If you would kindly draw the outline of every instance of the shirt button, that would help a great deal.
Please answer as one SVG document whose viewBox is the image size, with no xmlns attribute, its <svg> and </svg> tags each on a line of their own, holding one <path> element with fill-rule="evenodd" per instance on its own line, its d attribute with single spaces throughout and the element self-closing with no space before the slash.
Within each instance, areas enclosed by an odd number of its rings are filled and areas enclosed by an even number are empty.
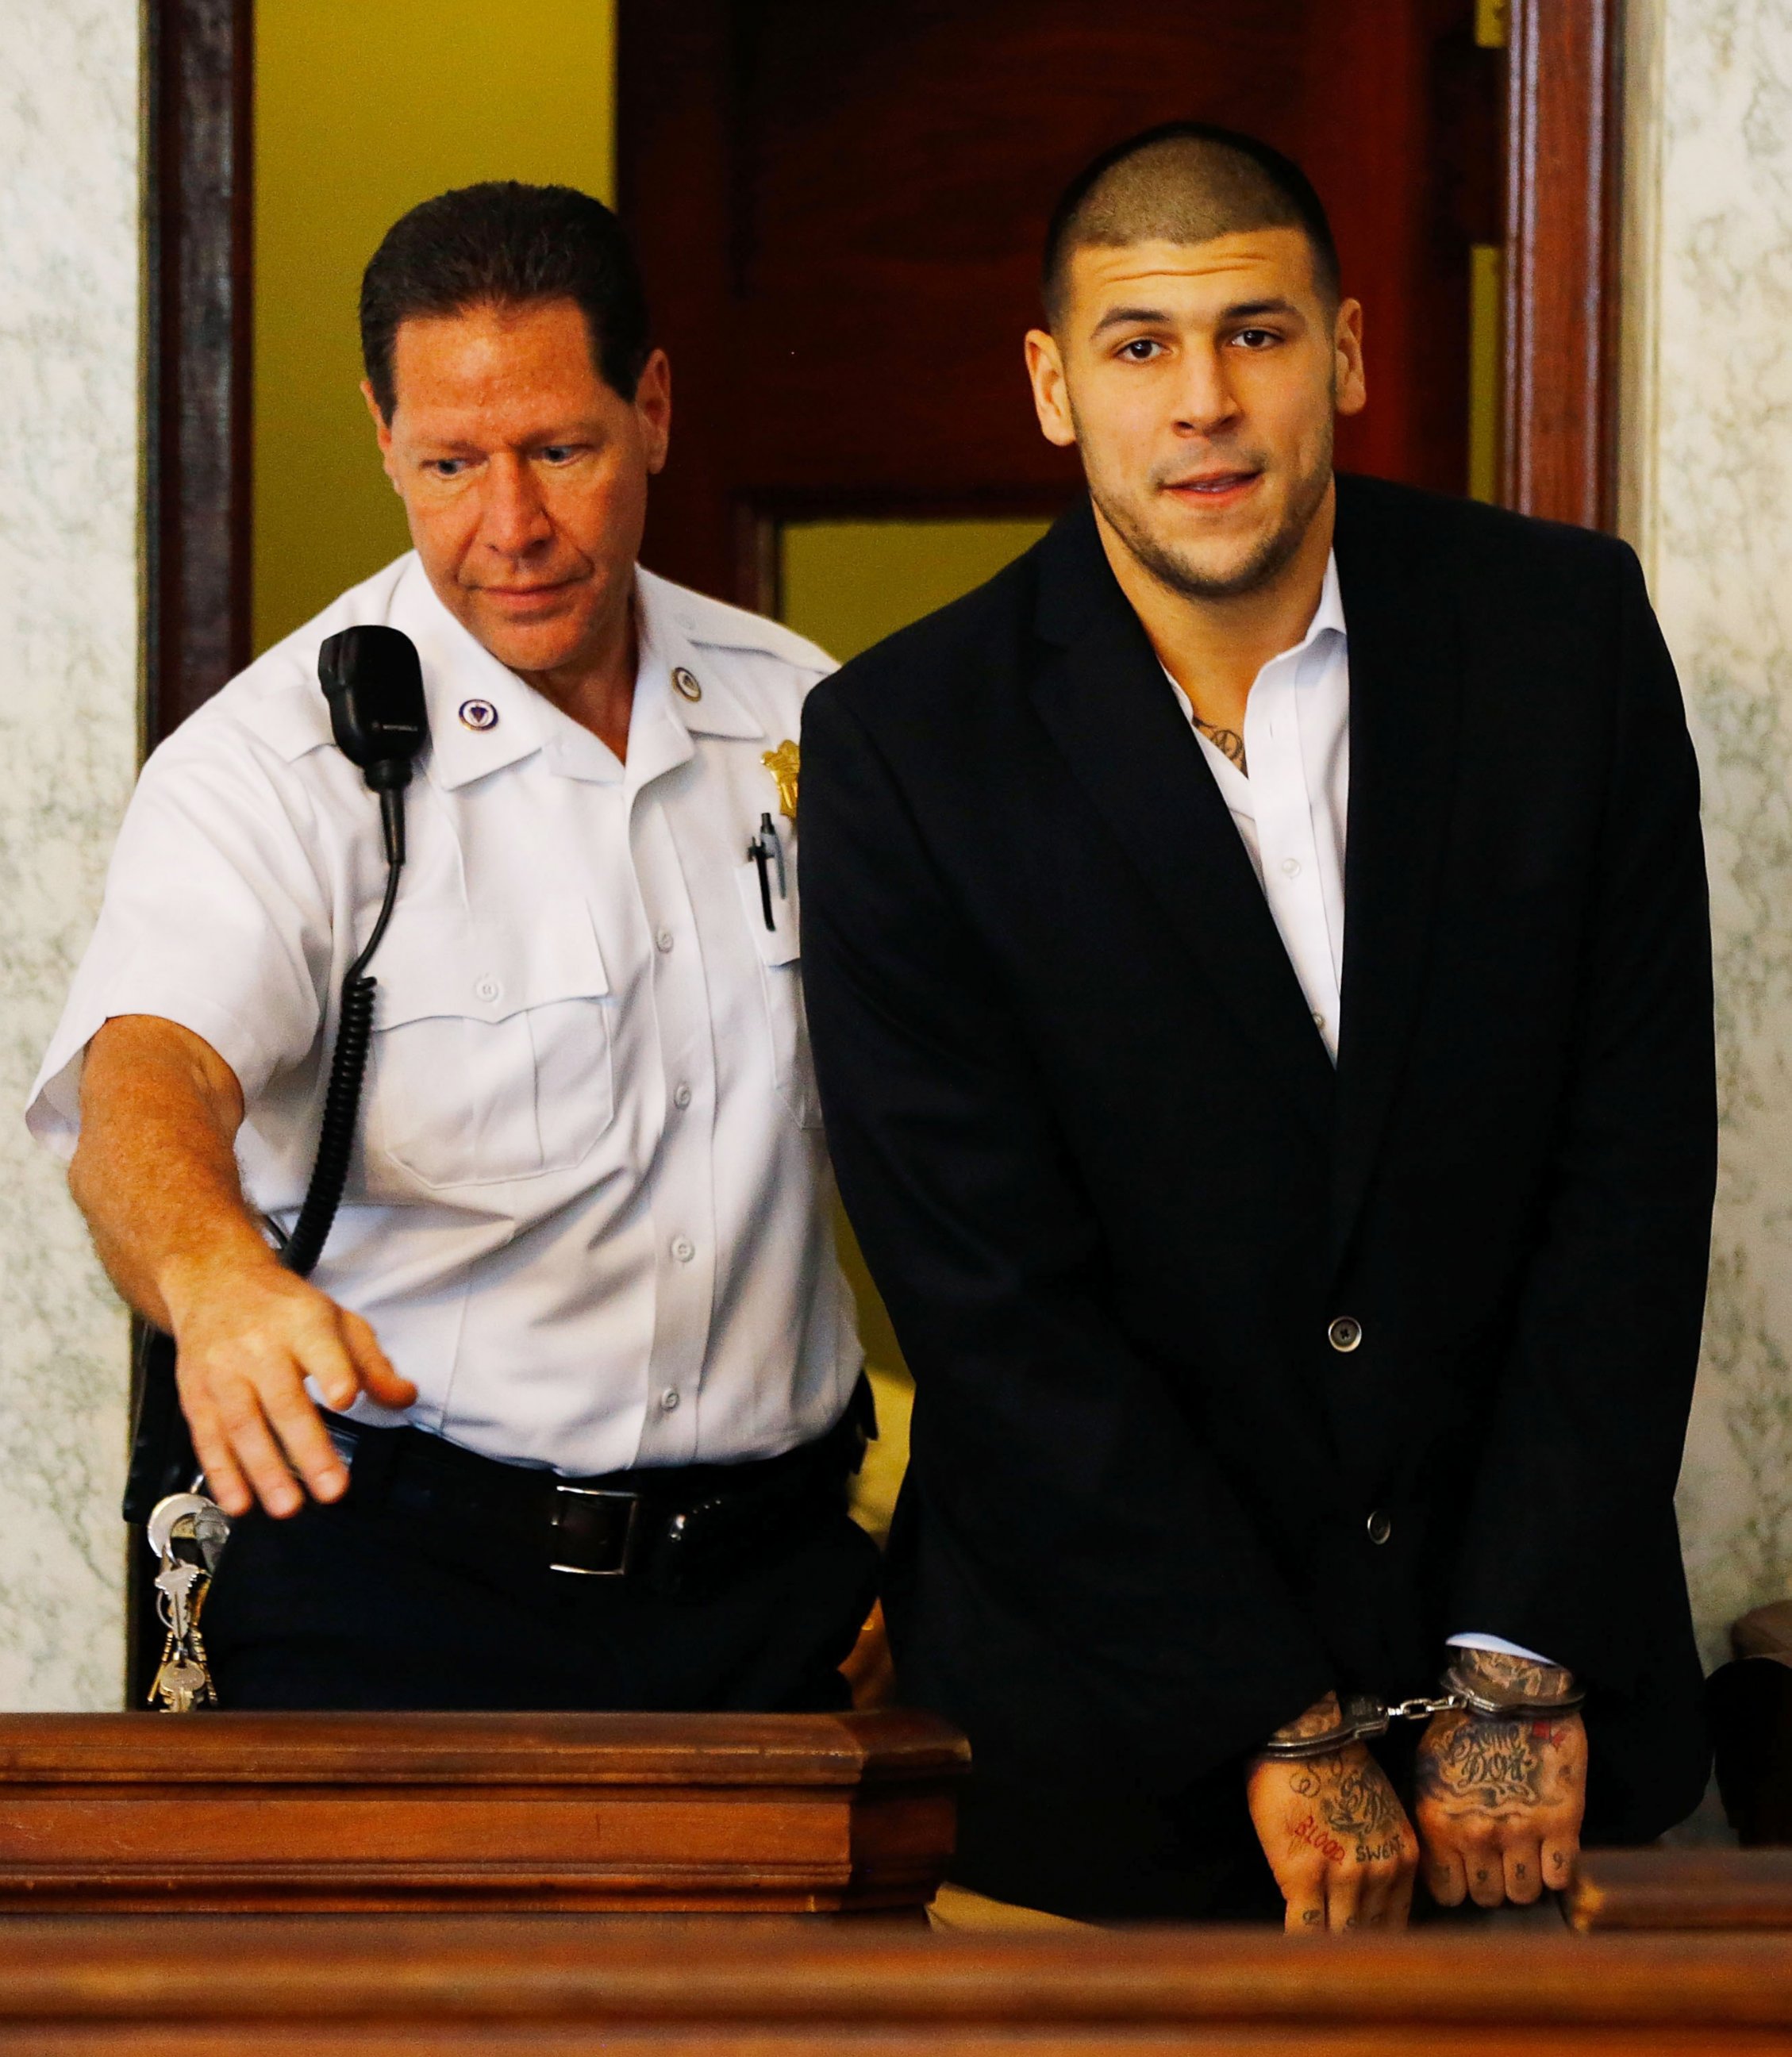
<svg viewBox="0 0 1792 2057">
<path fill-rule="evenodd" d="M 1385 1511 L 1378 1509 L 1370 1512 L 1366 1524 L 1366 1535 L 1371 1544 L 1377 1546 L 1383 1545 L 1390 1540 L 1392 1531 L 1391 1520 Z"/>
<path fill-rule="evenodd" d="M 1322 1012 L 1314 1010 L 1312 1014 L 1312 1018 L 1315 1026 L 1322 1031 L 1326 1026 L 1326 1017 Z"/>
<path fill-rule="evenodd" d="M 478 998 L 486 1001 L 494 1001 L 501 997 L 502 991 L 502 984 L 496 977 L 488 973 L 478 981 L 475 989 Z"/>
<path fill-rule="evenodd" d="M 694 1243 L 688 1238 L 681 1235 L 674 1239 L 671 1246 L 672 1254 L 680 1262 L 689 1262 L 696 1254 Z"/>
<path fill-rule="evenodd" d="M 680 1109 L 687 1108 L 690 1105 L 692 1097 L 692 1088 L 687 1084 L 680 1083 L 676 1088 L 672 1096 L 676 1106 Z"/>
<path fill-rule="evenodd" d="M 1331 1346 L 1340 1353 L 1349 1353 L 1358 1348 L 1362 1338 L 1362 1330 L 1359 1321 L 1347 1316 L 1338 1316 L 1330 1323 L 1327 1333 Z"/>
<path fill-rule="evenodd" d="M 676 1409 L 680 1403 L 680 1393 L 676 1388 L 668 1387 L 660 1394 L 659 1404 L 662 1410 L 669 1413 Z"/>
<path fill-rule="evenodd" d="M 1283 859 L 1281 868 L 1285 874 L 1291 878 L 1298 876 L 1302 869 L 1301 862 L 1297 858 L 1291 856 Z"/>
<path fill-rule="evenodd" d="M 662 953 L 671 952 L 674 946 L 674 936 L 669 929 L 662 928 L 657 933 L 655 938 L 656 947 Z"/>
</svg>

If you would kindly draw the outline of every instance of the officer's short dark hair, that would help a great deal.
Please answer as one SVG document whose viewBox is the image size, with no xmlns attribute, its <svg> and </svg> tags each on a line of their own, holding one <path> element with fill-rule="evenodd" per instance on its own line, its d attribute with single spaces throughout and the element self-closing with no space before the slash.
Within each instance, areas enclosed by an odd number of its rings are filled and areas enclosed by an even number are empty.
<svg viewBox="0 0 1792 2057">
<path fill-rule="evenodd" d="M 390 228 L 363 273 L 359 307 L 364 369 L 382 417 L 390 422 L 396 402 L 393 359 L 398 329 L 406 319 L 449 317 L 482 306 L 522 306 L 569 298 L 583 311 L 590 335 L 594 363 L 602 378 L 625 400 L 632 400 L 651 349 L 650 320 L 638 268 L 621 223 L 602 202 L 570 187 L 488 181 L 443 193 L 412 208 Z"/>
<path fill-rule="evenodd" d="M 1315 189 L 1297 163 L 1256 137 L 1211 124 L 1179 120 L 1161 125 L 1120 142 L 1096 157 L 1071 180 L 1053 211 L 1045 244 L 1041 285 L 1048 320 L 1056 327 L 1064 313 L 1068 265 L 1074 250 L 1092 245 L 1120 246 L 1149 239 L 1191 243 L 1275 226 L 1302 230 L 1310 245 L 1315 283 L 1327 303 L 1335 307 L 1341 287 L 1338 252 L 1326 210 Z"/>
</svg>

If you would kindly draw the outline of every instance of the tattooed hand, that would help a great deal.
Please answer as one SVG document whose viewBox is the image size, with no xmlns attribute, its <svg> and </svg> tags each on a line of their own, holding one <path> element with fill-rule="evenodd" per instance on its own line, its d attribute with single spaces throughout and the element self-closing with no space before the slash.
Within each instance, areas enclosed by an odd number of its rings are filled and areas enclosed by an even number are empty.
<svg viewBox="0 0 1792 2057">
<path fill-rule="evenodd" d="M 1584 1800 L 1587 1742 L 1584 1724 L 1575 1713 L 1489 1719 L 1454 1710 L 1433 1717 L 1420 1745 L 1416 1766 L 1417 1821 L 1424 1849 L 1426 1884 L 1440 1904 L 1456 1906 L 1467 1896 L 1482 1906 L 1535 1902 L 1543 1888 L 1564 1888 L 1572 1877 Z"/>
<path fill-rule="evenodd" d="M 1410 1905 L 1418 1850 L 1414 1833 L 1386 1777 L 1365 1745 L 1357 1742 L 1319 1758 L 1294 1761 L 1254 1758 L 1247 1777 L 1247 1799 L 1253 1825 L 1287 1905 L 1286 1926 L 1290 1932 L 1405 1926 Z M 1318 1734 L 1339 1722 L 1336 1696 L 1329 1695 L 1283 1734 Z"/>
</svg>

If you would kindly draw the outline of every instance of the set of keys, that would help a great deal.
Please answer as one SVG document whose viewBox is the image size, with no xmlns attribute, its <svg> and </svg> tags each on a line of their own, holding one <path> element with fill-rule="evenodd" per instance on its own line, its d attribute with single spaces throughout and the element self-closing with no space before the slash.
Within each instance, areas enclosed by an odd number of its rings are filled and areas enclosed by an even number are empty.
<svg viewBox="0 0 1792 2057">
<path fill-rule="evenodd" d="M 157 1593 L 157 1611 L 166 1631 L 163 1655 L 149 1696 L 149 1704 L 159 1710 L 182 1714 L 217 1702 L 199 1628 L 199 1619 L 211 1578 L 228 1535 L 228 1520 L 215 1502 L 196 1492 L 168 1496 L 156 1505 L 147 1525 L 148 1541 L 161 1568 L 153 1582 Z"/>
</svg>

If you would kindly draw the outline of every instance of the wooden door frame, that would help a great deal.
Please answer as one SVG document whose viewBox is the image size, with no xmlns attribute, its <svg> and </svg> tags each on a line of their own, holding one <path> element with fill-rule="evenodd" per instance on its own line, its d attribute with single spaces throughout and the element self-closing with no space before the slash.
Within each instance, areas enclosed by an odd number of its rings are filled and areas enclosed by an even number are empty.
<svg viewBox="0 0 1792 2057">
<path fill-rule="evenodd" d="M 142 46 L 146 104 L 143 194 L 145 240 L 142 676 L 141 737 L 145 754 L 248 661 L 251 642 L 253 0 L 148 0 Z M 133 1543 L 126 1556 L 126 1706 L 142 1708 L 161 1645 L 146 1553 Z M 137 1325 L 134 1322 L 130 1417 L 135 1420 Z"/>
<path fill-rule="evenodd" d="M 143 739 L 151 748 L 246 663 L 251 653 L 253 0 L 149 0 L 145 49 L 148 106 L 145 188 L 146 248 L 144 679 Z"/>
<path fill-rule="evenodd" d="M 1622 120 L 1621 0 L 1512 0 L 1509 22 L 1505 228 L 1501 500 L 1516 510 L 1607 530 L 1616 520 L 1619 272 Z"/>
</svg>

